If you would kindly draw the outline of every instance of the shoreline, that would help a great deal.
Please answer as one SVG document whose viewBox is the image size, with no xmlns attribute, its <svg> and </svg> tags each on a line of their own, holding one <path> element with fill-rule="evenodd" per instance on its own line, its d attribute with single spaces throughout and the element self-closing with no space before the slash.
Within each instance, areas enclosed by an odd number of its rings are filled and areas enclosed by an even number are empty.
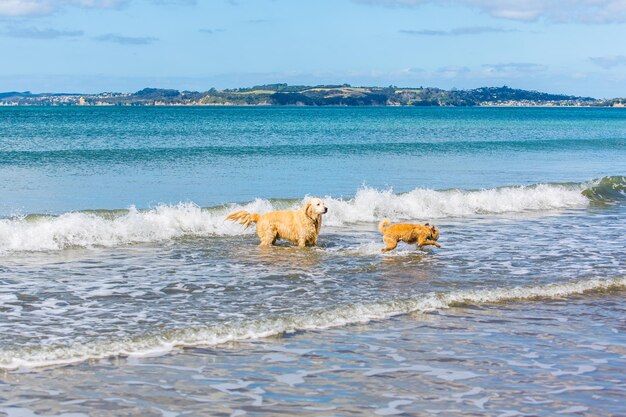
<svg viewBox="0 0 626 417">
<path fill-rule="evenodd" d="M 626 99 L 617 97 L 609 98 L 599 98 L 547 93 L 531 90 L 524 90 L 507 87 L 482 87 L 469 90 L 445 90 L 431 87 L 405 88 L 395 86 L 383 87 L 354 87 L 347 84 L 340 85 L 292 86 L 285 84 L 269 84 L 254 87 L 219 90 L 213 88 L 207 91 L 181 91 L 173 89 L 146 88 L 135 92 L 70 93 L 54 93 L 8 92 L 0 93 L 0 105 L 48 105 L 71 106 L 110 106 L 119 105 L 142 106 L 287 106 L 394 107 L 480 107 L 487 106 L 542 107 L 547 106 L 572 107 L 626 107 Z"/>
<path fill-rule="evenodd" d="M 563 105 L 543 104 L 531 105 L 489 104 L 473 106 L 460 106 L 434 105 L 430 106 L 402 105 L 286 105 L 264 104 L 200 104 L 196 103 L 192 104 L 119 104 L 115 105 L 109 104 L 80 105 L 70 104 L 10 104 L 0 103 L 0 108 L 16 108 L 33 107 L 40 108 L 44 107 L 91 108 L 116 108 L 139 107 L 171 108 L 180 107 L 196 107 L 200 108 L 213 107 L 236 108 L 253 108 L 257 107 L 266 108 L 465 108 L 463 109 L 472 108 L 581 108 L 588 109 L 592 108 L 603 109 L 624 109 L 626 106 L 622 105 L 603 106 L 599 105 Z"/>
</svg>

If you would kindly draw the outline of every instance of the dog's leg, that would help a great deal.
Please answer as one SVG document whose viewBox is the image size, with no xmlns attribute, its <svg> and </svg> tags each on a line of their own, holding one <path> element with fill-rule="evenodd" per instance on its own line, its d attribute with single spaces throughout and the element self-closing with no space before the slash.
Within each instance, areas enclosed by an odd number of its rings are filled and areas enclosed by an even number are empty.
<svg viewBox="0 0 626 417">
<path fill-rule="evenodd" d="M 426 239 L 419 239 L 418 242 L 418 246 L 420 247 L 428 245 L 433 245 L 439 248 L 442 246 L 436 242 L 437 241 Z"/>
<path fill-rule="evenodd" d="M 388 236 L 383 236 L 383 240 L 386 245 L 386 247 L 382 249 L 382 252 L 387 252 L 392 250 L 396 248 L 398 244 L 398 240 L 392 237 Z"/>
<path fill-rule="evenodd" d="M 259 246 L 264 247 L 268 247 L 272 245 L 273 245 L 276 240 L 277 236 L 276 233 L 271 230 L 264 230 L 262 233 L 257 227 L 257 234 L 260 240 L 260 242 Z"/>
<path fill-rule="evenodd" d="M 263 236 L 259 236 L 260 238 L 260 242 L 259 246 L 262 247 L 267 247 L 272 246 L 275 240 L 270 236 L 265 235 Z"/>
<path fill-rule="evenodd" d="M 296 243 L 297 243 L 298 247 L 306 247 L 307 245 L 307 236 L 306 232 L 300 232 L 298 235 Z"/>
</svg>

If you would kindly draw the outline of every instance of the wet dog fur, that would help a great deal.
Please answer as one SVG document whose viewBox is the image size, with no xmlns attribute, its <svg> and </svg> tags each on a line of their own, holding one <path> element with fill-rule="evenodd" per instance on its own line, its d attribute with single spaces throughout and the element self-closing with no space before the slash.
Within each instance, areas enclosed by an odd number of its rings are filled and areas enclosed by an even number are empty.
<svg viewBox="0 0 626 417">
<path fill-rule="evenodd" d="M 310 246 L 316 246 L 322 223 L 322 215 L 328 211 L 322 200 L 318 198 L 312 198 L 305 203 L 299 210 L 292 210 L 274 211 L 263 214 L 252 213 L 242 210 L 231 213 L 225 218 L 241 224 L 248 228 L 252 223 L 256 223 L 256 231 L 260 241 L 260 246 L 268 246 L 272 245 L 279 239 L 286 240 L 296 244 L 301 247 Z"/>
<path fill-rule="evenodd" d="M 420 247 L 428 245 L 433 245 L 439 248 L 441 245 L 436 242 L 439 237 L 439 231 L 436 226 L 432 226 L 427 223 L 425 225 L 417 224 L 406 224 L 402 223 L 391 225 L 390 220 L 384 219 L 378 224 L 378 229 L 383 235 L 383 240 L 387 246 L 381 252 L 387 252 L 395 249 L 400 241 L 410 244 L 416 244 Z"/>
</svg>

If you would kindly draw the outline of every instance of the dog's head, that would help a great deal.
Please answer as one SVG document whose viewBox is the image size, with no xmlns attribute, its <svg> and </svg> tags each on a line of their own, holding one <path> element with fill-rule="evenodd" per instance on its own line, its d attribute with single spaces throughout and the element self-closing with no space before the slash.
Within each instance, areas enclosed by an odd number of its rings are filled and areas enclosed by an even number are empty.
<svg viewBox="0 0 626 417">
<path fill-rule="evenodd" d="M 322 200 L 318 198 L 312 198 L 304 205 L 304 210 L 307 216 L 313 219 L 317 218 L 319 215 L 327 213 L 328 209 L 324 204 Z"/>
<path fill-rule="evenodd" d="M 427 223 L 424 225 L 430 229 L 431 239 L 435 241 L 437 241 L 439 237 L 439 229 L 435 226 L 428 223 Z"/>
</svg>

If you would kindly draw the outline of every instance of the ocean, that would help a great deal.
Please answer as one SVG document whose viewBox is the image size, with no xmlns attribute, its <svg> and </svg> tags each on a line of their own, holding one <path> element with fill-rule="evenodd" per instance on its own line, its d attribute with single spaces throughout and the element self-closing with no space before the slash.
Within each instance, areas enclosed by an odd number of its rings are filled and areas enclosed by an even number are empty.
<svg viewBox="0 0 626 417">
<path fill-rule="evenodd" d="M 357 415 L 618 416 L 626 412 L 626 110 L 589 108 L 193 107 L 0 107 L 0 416 L 102 416 L 267 415 L 338 416 Z M 297 208 L 312 196 L 324 198 L 327 209 L 317 247 L 300 249 L 284 242 L 270 249 L 259 248 L 255 231 L 224 220 L 229 212 L 241 209 L 256 212 Z M 442 248 L 404 245 L 385 255 L 377 224 L 381 219 L 437 224 Z"/>
</svg>

